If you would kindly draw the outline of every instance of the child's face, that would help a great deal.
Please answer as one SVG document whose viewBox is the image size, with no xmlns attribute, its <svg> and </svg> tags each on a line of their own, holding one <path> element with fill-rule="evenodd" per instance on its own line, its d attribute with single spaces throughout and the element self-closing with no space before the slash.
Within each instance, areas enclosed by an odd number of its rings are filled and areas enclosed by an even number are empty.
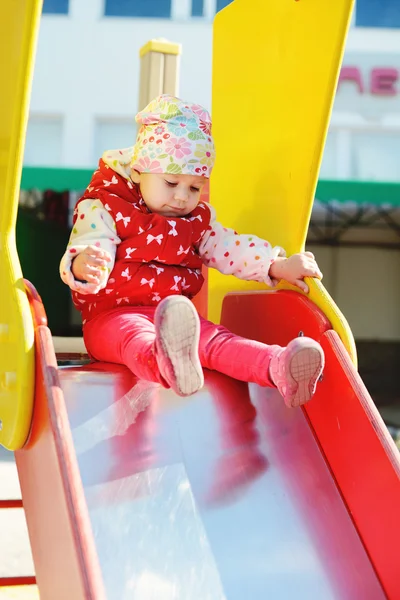
<svg viewBox="0 0 400 600">
<path fill-rule="evenodd" d="M 192 212 L 199 202 L 202 188 L 205 182 L 205 178 L 198 176 L 186 175 L 164 174 L 138 173 L 134 170 L 131 175 L 134 182 L 139 184 L 142 197 L 147 206 L 153 213 L 160 214 L 167 217 L 183 217 Z"/>
</svg>

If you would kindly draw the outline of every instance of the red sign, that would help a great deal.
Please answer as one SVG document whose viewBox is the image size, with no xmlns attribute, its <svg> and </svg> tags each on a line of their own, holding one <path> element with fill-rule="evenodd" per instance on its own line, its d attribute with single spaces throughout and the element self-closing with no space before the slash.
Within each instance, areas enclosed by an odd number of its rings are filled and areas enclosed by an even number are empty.
<svg viewBox="0 0 400 600">
<path fill-rule="evenodd" d="M 376 68 L 372 69 L 369 75 L 369 78 L 366 82 L 359 67 L 345 66 L 341 70 L 339 80 L 338 89 L 340 88 L 340 84 L 345 81 L 354 83 L 360 93 L 365 93 L 367 87 L 369 92 L 374 95 L 387 96 L 394 96 L 399 93 L 396 86 L 400 74 L 398 69 L 394 68 Z"/>
</svg>

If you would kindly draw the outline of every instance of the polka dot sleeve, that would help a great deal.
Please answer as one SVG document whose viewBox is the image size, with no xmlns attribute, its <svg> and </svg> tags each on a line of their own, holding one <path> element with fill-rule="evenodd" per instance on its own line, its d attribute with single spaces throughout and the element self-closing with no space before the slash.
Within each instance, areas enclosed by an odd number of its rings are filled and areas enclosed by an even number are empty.
<svg viewBox="0 0 400 600">
<path fill-rule="evenodd" d="M 254 235 L 240 234 L 231 229 L 224 227 L 216 221 L 215 210 L 210 206 L 212 216 L 210 226 L 203 236 L 199 248 L 199 253 L 205 264 L 209 267 L 215 268 L 223 274 L 232 275 L 244 280 L 264 282 L 273 288 L 278 282 L 269 276 L 269 271 L 272 264 L 277 257 L 286 255 L 282 247 L 272 247 L 270 243 Z"/>
<path fill-rule="evenodd" d="M 120 243 L 120 239 L 116 234 L 116 226 L 114 221 L 108 212 L 103 206 L 100 200 L 95 199 L 91 200 L 87 199 L 80 202 L 75 210 L 76 219 L 71 233 L 69 242 L 66 251 L 61 260 L 60 267 L 60 274 L 61 278 L 72 290 L 77 291 L 83 294 L 95 294 L 102 289 L 106 287 L 109 276 L 114 266 L 116 251 L 116 246 Z M 97 285 L 76 280 L 72 274 L 71 267 L 73 259 L 90 245 L 98 247 L 109 254 L 111 260 L 104 269 L 100 283 Z"/>
</svg>

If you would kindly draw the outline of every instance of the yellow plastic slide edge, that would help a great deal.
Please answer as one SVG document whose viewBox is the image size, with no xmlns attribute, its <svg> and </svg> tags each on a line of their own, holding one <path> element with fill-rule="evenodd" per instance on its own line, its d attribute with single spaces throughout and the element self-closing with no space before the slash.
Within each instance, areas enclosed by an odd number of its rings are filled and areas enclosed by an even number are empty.
<svg viewBox="0 0 400 600">
<path fill-rule="evenodd" d="M 218 220 L 242 233 L 254 234 L 285 248 L 288 255 L 304 249 L 324 145 L 354 0 L 338 0 L 329 3 L 315 0 L 236 0 L 216 15 L 214 26 L 213 73 L 213 131 L 216 139 L 217 155 L 216 166 L 211 179 L 211 201 L 217 211 Z M 311 282 L 310 298 L 326 314 L 347 348 L 354 362 L 356 358 L 354 339 L 346 320 L 320 282 Z M 264 288 L 259 284 L 244 282 L 222 275 L 211 269 L 209 273 L 209 306 L 211 319 L 218 319 L 223 298 L 230 291 Z"/>
<path fill-rule="evenodd" d="M 26 130 L 35 52 L 41 9 L 41 0 L 18 0 L 18 2 L 3 2 L 1 8 L 0 31 L 0 42 L 2 90 L 0 97 L 0 291 L 0 444 L 11 450 L 19 449 L 25 444 L 30 430 L 33 406 L 34 382 L 34 330 L 29 306 L 23 283 L 22 274 L 15 243 L 15 228 Z"/>
</svg>

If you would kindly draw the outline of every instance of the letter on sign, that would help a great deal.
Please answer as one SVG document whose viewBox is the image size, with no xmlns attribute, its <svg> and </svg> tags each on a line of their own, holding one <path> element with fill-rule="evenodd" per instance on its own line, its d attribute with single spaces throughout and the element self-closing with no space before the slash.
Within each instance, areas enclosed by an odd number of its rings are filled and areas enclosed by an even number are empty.
<svg viewBox="0 0 400 600">
<path fill-rule="evenodd" d="M 363 93 L 364 89 L 361 72 L 359 68 L 355 67 L 346 67 L 346 66 L 341 69 L 339 80 L 338 88 L 343 81 L 351 81 L 357 84 L 359 93 Z"/>
<path fill-rule="evenodd" d="M 399 77 L 399 73 L 397 69 L 393 68 L 374 68 L 371 72 L 370 89 L 371 93 L 376 95 L 393 96 L 397 94 L 397 91 L 395 85 Z"/>
</svg>

